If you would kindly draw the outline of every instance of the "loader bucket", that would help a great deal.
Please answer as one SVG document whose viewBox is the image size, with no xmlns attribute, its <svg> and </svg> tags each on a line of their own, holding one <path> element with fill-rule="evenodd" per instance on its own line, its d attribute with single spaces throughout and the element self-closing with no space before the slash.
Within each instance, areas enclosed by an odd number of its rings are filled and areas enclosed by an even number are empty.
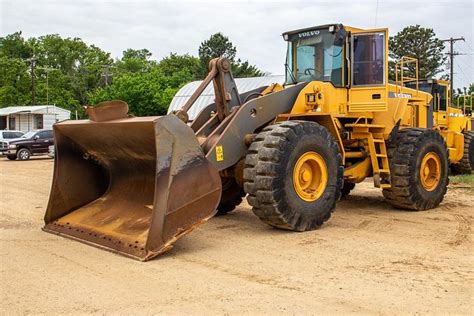
<svg viewBox="0 0 474 316">
<path fill-rule="evenodd" d="M 221 184 L 218 172 L 205 157 L 192 129 L 173 115 L 160 117 L 148 117 L 116 119 L 109 121 L 67 121 L 55 124 L 56 156 L 52 188 L 46 213 L 44 230 L 144 261 L 168 250 L 177 239 L 214 215 L 221 193 Z"/>
</svg>

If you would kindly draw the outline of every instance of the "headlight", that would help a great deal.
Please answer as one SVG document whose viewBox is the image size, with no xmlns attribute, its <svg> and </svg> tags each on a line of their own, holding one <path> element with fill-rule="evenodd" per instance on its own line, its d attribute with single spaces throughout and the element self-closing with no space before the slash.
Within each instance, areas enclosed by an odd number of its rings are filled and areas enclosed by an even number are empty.
<svg viewBox="0 0 474 316">
<path fill-rule="evenodd" d="M 15 149 L 17 146 L 18 145 L 12 144 L 11 144 L 7 147 L 10 149 Z"/>
<path fill-rule="evenodd" d="M 316 102 L 316 94 L 314 93 L 307 93 L 306 96 L 306 103 L 311 104 L 317 103 Z"/>
</svg>

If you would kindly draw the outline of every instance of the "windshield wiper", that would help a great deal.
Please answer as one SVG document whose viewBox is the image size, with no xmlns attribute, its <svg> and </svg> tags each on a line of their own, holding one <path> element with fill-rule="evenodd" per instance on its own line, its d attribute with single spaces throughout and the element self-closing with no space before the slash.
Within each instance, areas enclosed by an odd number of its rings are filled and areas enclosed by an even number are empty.
<svg viewBox="0 0 474 316">
<path fill-rule="evenodd" d="M 295 83 L 296 85 L 297 81 L 292 72 L 289 66 L 288 67 L 288 63 L 286 63 L 284 64 L 287 71 L 290 75 L 291 78 L 293 82 L 294 85 Z"/>
</svg>

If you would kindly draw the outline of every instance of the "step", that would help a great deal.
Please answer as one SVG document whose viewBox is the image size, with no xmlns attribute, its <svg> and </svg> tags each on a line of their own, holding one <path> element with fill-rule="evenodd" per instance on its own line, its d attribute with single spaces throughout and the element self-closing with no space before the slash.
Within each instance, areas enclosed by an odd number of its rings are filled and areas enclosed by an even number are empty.
<svg viewBox="0 0 474 316">
<path fill-rule="evenodd" d="M 390 170 L 388 169 L 379 169 L 379 173 L 390 173 Z"/>
<path fill-rule="evenodd" d="M 387 158 L 387 155 L 383 154 L 376 154 L 376 157 L 380 157 Z"/>
<path fill-rule="evenodd" d="M 372 140 L 376 143 L 383 143 L 386 141 L 383 139 L 374 139 Z"/>
<path fill-rule="evenodd" d="M 386 126 L 384 125 L 380 125 L 367 123 L 360 123 L 352 124 L 350 123 L 343 126 L 351 128 L 357 127 L 361 127 L 376 128 L 385 129 Z"/>
</svg>

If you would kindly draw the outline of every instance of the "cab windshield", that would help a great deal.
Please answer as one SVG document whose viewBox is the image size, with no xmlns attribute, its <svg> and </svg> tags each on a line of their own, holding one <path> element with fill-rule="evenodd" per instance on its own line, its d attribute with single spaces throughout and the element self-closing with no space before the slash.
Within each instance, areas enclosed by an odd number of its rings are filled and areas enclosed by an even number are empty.
<svg viewBox="0 0 474 316">
<path fill-rule="evenodd" d="M 21 137 L 21 138 L 28 139 L 32 138 L 37 132 L 35 131 L 30 131 L 26 133 L 22 136 Z"/>
<path fill-rule="evenodd" d="M 342 86 L 343 48 L 341 43 L 335 43 L 335 34 L 331 33 L 326 30 L 316 30 L 314 31 L 304 32 L 292 35 L 288 44 L 286 71 L 286 83 L 289 84 L 297 82 L 322 81 L 332 82 L 336 86 Z"/>
</svg>

